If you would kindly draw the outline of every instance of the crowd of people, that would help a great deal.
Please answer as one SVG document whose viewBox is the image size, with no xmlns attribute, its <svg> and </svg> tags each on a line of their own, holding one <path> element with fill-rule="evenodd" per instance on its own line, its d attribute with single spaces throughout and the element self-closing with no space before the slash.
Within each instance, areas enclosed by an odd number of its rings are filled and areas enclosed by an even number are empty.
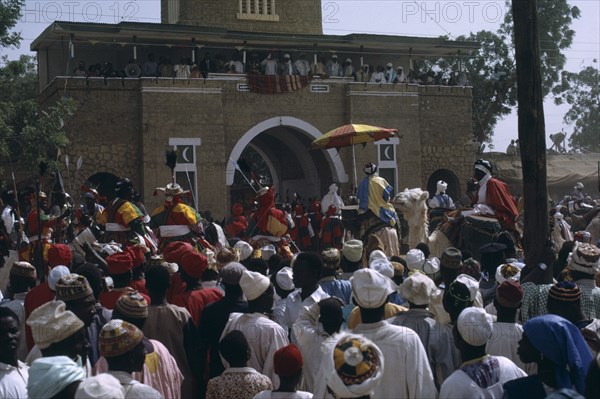
<svg viewBox="0 0 600 399">
<path fill-rule="evenodd" d="M 164 56 L 157 57 L 151 52 L 144 61 L 132 59 L 121 69 L 108 62 L 87 65 L 85 61 L 80 61 L 73 71 L 73 76 L 84 77 L 128 77 L 207 78 L 210 73 L 229 74 L 293 75 L 306 76 L 337 77 L 350 78 L 357 82 L 384 83 L 392 84 L 403 83 L 426 85 L 434 85 L 463 86 L 467 84 L 466 75 L 462 72 L 448 72 L 409 68 L 405 73 L 404 67 L 389 62 L 384 65 L 355 64 L 349 56 L 342 63 L 337 54 L 332 54 L 330 59 L 319 58 L 308 61 L 306 53 L 299 53 L 294 60 L 289 53 L 269 52 L 263 55 L 256 52 L 249 53 L 247 57 L 236 54 L 228 58 L 222 53 L 218 53 L 213 56 L 207 51 L 201 59 L 195 60 L 189 57 L 181 57 L 178 63 Z"/>
<path fill-rule="evenodd" d="M 523 248 L 513 239 L 518 206 L 503 183 L 492 176 L 491 163 L 477 160 L 472 181 L 473 212 L 495 216 L 506 232 L 477 250 L 479 255 L 451 246 L 435 257 L 425 242 L 401 254 L 395 229 L 400 222 L 392 205 L 392 188 L 377 172 L 377 165 L 369 163 L 357 191 L 358 211 L 387 226 L 360 239 L 347 236 L 339 212 L 346 207 L 334 183 L 321 201 L 313 201 L 308 212 L 298 197 L 291 213 L 274 206 L 274 187 L 262 187 L 257 193 L 257 206 L 247 218 L 242 204 L 235 204 L 224 227 L 204 222 L 197 211 L 185 203 L 186 191 L 174 181 L 155 191 L 164 196 L 164 204 L 147 213 L 128 179 L 119 180 L 111 197 L 105 199 L 92 189 L 86 189 L 83 206 L 67 212 L 67 196 L 55 194 L 51 205 L 42 191 L 29 194 L 30 205 L 20 216 L 14 191 L 3 192 L 2 237 L 4 268 L 0 269 L 0 397 L 5 398 L 369 398 L 565 398 L 600 398 L 600 287 L 600 250 L 587 235 L 577 235 L 562 244 L 557 256 L 549 247 L 543 264 L 524 265 Z M 440 181 L 429 206 L 451 210 L 452 200 L 446 193 L 447 183 Z M 319 215 L 320 223 L 314 223 L 308 214 Z M 331 229 L 323 221 L 334 220 Z"/>
</svg>

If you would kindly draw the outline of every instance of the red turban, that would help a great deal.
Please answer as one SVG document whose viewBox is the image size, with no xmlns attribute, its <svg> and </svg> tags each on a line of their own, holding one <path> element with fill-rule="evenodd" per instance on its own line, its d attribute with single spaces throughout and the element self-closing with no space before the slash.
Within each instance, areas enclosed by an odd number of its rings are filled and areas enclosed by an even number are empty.
<svg viewBox="0 0 600 399">
<path fill-rule="evenodd" d="M 181 266 L 184 273 L 193 278 L 200 278 L 208 266 L 208 261 L 206 257 L 200 253 L 193 251 L 185 254 L 181 259 Z"/>
<path fill-rule="evenodd" d="M 143 247 L 136 245 L 135 246 L 131 246 L 127 247 L 127 251 L 129 251 L 132 256 L 133 260 L 133 267 L 136 268 L 142 265 L 145 261 L 145 251 Z"/>
<path fill-rule="evenodd" d="M 122 274 L 126 273 L 132 269 L 134 260 L 132 254 L 128 251 L 123 252 L 118 252 L 111 255 L 106 258 L 108 269 L 109 274 L 116 275 Z"/>
<path fill-rule="evenodd" d="M 170 243 L 164 248 L 163 253 L 163 257 L 166 262 L 179 264 L 183 256 L 187 253 L 193 251 L 193 248 L 191 244 L 183 241 L 175 241 Z"/>
<path fill-rule="evenodd" d="M 336 214 L 337 210 L 338 209 L 334 206 L 336 205 L 329 205 L 329 206 L 326 213 L 327 216 L 334 216 Z"/>
<path fill-rule="evenodd" d="M 68 245 L 64 244 L 54 244 L 49 247 L 47 255 L 49 267 L 50 269 L 56 266 L 61 265 L 69 266 L 72 260 L 72 253 Z"/>
</svg>

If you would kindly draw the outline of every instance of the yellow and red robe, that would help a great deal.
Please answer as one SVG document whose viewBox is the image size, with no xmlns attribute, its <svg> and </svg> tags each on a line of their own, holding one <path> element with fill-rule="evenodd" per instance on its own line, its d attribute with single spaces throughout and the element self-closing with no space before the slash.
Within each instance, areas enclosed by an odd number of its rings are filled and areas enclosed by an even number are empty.
<svg viewBox="0 0 600 399">
<path fill-rule="evenodd" d="M 200 214 L 193 208 L 180 201 L 166 201 L 163 205 L 157 208 L 152 212 L 149 227 L 154 230 L 158 230 L 161 247 L 165 242 L 180 241 L 188 241 L 201 231 L 199 225 L 201 218 Z"/>
</svg>

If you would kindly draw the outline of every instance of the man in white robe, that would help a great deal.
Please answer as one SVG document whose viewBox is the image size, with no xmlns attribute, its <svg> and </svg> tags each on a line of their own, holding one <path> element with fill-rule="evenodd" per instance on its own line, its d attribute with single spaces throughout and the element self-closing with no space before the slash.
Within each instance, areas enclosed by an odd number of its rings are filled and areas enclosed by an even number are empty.
<svg viewBox="0 0 600 399">
<path fill-rule="evenodd" d="M 239 284 L 248 302 L 248 313 L 232 313 L 221 335 L 221 339 L 231 331 L 238 330 L 242 332 L 246 338 L 251 349 L 251 355 L 248 361 L 248 366 L 269 377 L 275 387 L 279 386 L 279 378 L 274 370 L 273 356 L 277 350 L 289 344 L 287 333 L 281 326 L 268 318 L 265 314 L 270 313 L 273 305 L 274 290 L 268 278 L 259 273 L 248 271 L 244 271 Z M 224 366 L 228 367 L 226 360 L 222 358 Z"/>
<path fill-rule="evenodd" d="M 302 385 L 302 389 L 307 391 L 314 392 L 315 382 L 321 378 L 324 356 L 330 351 L 336 340 L 333 336 L 337 333 L 339 333 L 344 320 L 342 310 L 343 304 L 340 299 L 334 297 L 327 298 L 311 306 L 301 315 L 293 326 L 294 335 L 297 340 L 297 344 L 301 351 L 304 362 L 302 372 L 303 378 Z"/>
<path fill-rule="evenodd" d="M 293 325 L 301 314 L 309 307 L 330 296 L 318 285 L 323 267 L 323 262 L 320 256 L 313 252 L 301 252 L 296 258 L 293 264 L 293 280 L 294 286 L 298 289 L 290 294 L 286 299 L 286 306 L 284 318 L 287 328 L 291 329 Z M 292 341 L 296 341 L 292 332 Z"/>
<path fill-rule="evenodd" d="M 385 368 L 381 383 L 374 389 L 373 398 L 437 398 L 437 392 L 426 351 L 418 335 L 412 330 L 408 328 L 389 324 L 384 318 L 384 307 L 388 300 L 388 296 L 398 289 L 392 280 L 376 271 L 371 269 L 361 269 L 356 271 L 351 279 L 354 300 L 360 309 L 362 323 L 353 329 L 355 334 L 361 334 L 376 344 L 384 354 Z"/>
<path fill-rule="evenodd" d="M 460 352 L 463 363 L 461 367 L 446 379 L 440 389 L 440 398 L 502 398 L 504 390 L 503 385 L 508 381 L 526 376 L 525 372 L 517 367 L 513 362 L 503 356 L 492 356 L 486 353 L 486 344 L 491 336 L 493 328 L 492 317 L 480 308 L 468 307 L 462 311 L 453 330 L 455 343 Z"/>
</svg>

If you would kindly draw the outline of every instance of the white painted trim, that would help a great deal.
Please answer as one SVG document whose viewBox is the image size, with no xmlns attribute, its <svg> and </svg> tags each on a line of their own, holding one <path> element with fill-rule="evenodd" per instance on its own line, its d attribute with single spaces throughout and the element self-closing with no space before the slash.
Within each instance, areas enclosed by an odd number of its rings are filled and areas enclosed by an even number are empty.
<svg viewBox="0 0 600 399">
<path fill-rule="evenodd" d="M 171 137 L 173 138 L 169 138 L 169 145 L 173 146 L 184 145 L 192 145 L 197 146 L 201 145 L 201 139 L 199 138 L 175 138 Z"/>
<path fill-rule="evenodd" d="M 373 91 L 348 91 L 346 96 L 373 96 L 396 97 L 417 97 L 420 95 L 416 92 L 405 92 Z"/>
<path fill-rule="evenodd" d="M 222 88 L 197 88 L 175 87 L 141 87 L 140 90 L 143 94 L 144 92 L 153 93 L 174 93 L 197 94 L 222 94 Z"/>
<path fill-rule="evenodd" d="M 315 139 L 321 137 L 322 133 L 314 126 L 300 119 L 287 116 L 282 116 L 269 119 L 259 123 L 251 128 L 238 140 L 231 153 L 227 164 L 226 173 L 226 185 L 231 186 L 234 180 L 235 168 L 234 162 L 238 160 L 243 150 L 253 139 L 261 133 L 271 128 L 279 126 L 285 126 L 293 128 Z M 346 183 L 349 179 L 339 155 L 335 149 L 328 149 L 324 154 L 328 162 L 333 173 L 333 179 L 338 182 L 342 183 Z"/>
<path fill-rule="evenodd" d="M 390 138 L 389 140 L 383 139 L 375 142 L 374 144 L 378 145 L 383 144 L 390 144 L 399 145 L 400 141 L 400 138 L 398 137 L 394 137 L 396 138 Z"/>
</svg>

